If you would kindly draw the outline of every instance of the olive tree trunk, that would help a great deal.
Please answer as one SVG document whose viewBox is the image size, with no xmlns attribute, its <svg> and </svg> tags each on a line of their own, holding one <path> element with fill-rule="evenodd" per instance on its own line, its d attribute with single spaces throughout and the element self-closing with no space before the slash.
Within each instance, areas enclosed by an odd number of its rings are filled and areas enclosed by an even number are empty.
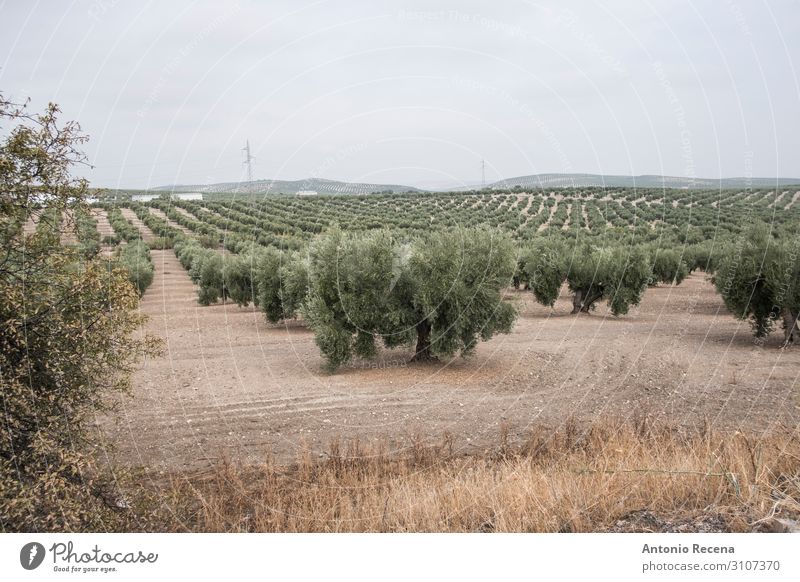
<svg viewBox="0 0 800 582">
<path fill-rule="evenodd" d="M 431 326 L 428 320 L 425 319 L 416 325 L 417 337 L 417 341 L 414 355 L 411 361 L 431 361 L 436 359 L 430 352 L 431 343 L 430 339 L 431 333 Z"/>
<path fill-rule="evenodd" d="M 798 314 L 792 313 L 790 309 L 786 308 L 782 308 L 782 313 L 784 332 L 784 347 L 788 347 L 789 345 L 793 344 L 796 337 L 800 332 L 798 318 Z"/>
<path fill-rule="evenodd" d="M 577 289 L 573 297 L 573 307 L 572 314 L 576 314 L 580 312 L 588 313 L 595 302 L 601 298 L 602 298 L 602 292 L 591 289 L 587 291 L 581 289 Z"/>
<path fill-rule="evenodd" d="M 582 300 L 583 294 L 582 290 L 578 289 L 575 293 L 573 297 L 573 305 L 572 314 L 576 314 L 580 312 L 582 308 Z"/>
</svg>

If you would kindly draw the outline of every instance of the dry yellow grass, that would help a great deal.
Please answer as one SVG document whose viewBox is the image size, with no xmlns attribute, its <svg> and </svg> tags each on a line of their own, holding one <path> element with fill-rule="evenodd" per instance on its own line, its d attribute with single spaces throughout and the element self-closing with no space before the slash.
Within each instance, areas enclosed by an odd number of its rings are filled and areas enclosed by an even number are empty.
<svg viewBox="0 0 800 582">
<path fill-rule="evenodd" d="M 758 438 L 738 433 L 721 435 L 705 429 L 687 435 L 668 427 L 655 427 L 646 422 L 628 423 L 605 421 L 582 431 L 572 422 L 555 434 L 542 430 L 532 433 L 525 444 L 511 447 L 503 431 L 496 451 L 475 456 L 455 456 L 449 437 L 436 447 L 412 442 L 404 455 L 386 455 L 379 447 L 367 450 L 354 440 L 343 448 L 334 443 L 326 460 L 314 463 L 307 454 L 291 467 L 279 467 L 267 462 L 260 466 L 239 467 L 224 463 L 207 472 L 173 476 L 152 491 L 159 504 L 149 528 L 171 531 L 344 532 L 517 532 L 600 531 L 612 529 L 649 529 L 623 518 L 641 509 L 684 523 L 689 530 L 712 517 L 718 530 L 751 531 L 777 517 L 796 519 L 800 509 L 800 440 L 792 430 Z"/>
</svg>

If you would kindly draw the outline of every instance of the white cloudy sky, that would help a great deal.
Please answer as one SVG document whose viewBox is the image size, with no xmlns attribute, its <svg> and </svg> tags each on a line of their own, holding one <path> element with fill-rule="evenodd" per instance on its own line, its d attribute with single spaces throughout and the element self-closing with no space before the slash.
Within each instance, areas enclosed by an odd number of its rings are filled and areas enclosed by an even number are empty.
<svg viewBox="0 0 800 582">
<path fill-rule="evenodd" d="M 731 176 L 800 176 L 800 2 L 787 0 L 579 2 L 504 0 L 393 1 L 189 1 L 173 2 L 104 0 L 12 1 L 0 3 L 0 92 L 17 99 L 30 96 L 34 109 L 53 100 L 92 137 L 86 151 L 95 167 L 88 176 L 95 185 L 127 188 L 243 179 L 242 147 L 248 138 L 255 156 L 255 178 L 297 179 L 311 177 L 421 185 L 472 183 L 480 180 L 480 159 L 486 159 L 487 180 L 541 172 Z"/>
</svg>

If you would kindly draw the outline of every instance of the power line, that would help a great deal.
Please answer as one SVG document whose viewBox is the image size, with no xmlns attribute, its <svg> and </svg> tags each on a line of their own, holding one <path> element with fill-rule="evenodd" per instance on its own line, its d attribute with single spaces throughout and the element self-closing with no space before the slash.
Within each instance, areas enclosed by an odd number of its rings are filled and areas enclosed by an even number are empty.
<svg viewBox="0 0 800 582">
<path fill-rule="evenodd" d="M 485 160 L 481 160 L 482 180 L 481 184 L 483 190 L 486 186 L 485 169 Z"/>
<path fill-rule="evenodd" d="M 249 138 L 246 142 L 246 146 L 242 149 L 245 153 L 245 159 L 243 164 L 247 166 L 247 177 L 249 185 L 252 188 L 253 177 L 252 172 L 252 162 L 255 158 L 251 154 L 249 143 Z"/>
</svg>

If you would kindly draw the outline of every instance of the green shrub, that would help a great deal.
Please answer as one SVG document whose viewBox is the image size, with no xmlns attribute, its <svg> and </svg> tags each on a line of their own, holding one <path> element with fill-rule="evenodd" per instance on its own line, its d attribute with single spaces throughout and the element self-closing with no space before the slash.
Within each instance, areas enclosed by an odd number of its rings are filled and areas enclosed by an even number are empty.
<svg viewBox="0 0 800 582">
<path fill-rule="evenodd" d="M 72 165 L 85 160 L 78 147 L 86 140 L 75 124 L 57 124 L 58 107 L 51 104 L 42 115 L 28 115 L 24 106 L 8 103 L 0 93 L 0 121 L 5 134 L 0 142 L 0 182 L 3 186 L 0 207 L 0 245 L 5 259 L 0 274 L 0 391 L 3 408 L 3 428 L 0 443 L 0 530 L 4 532 L 43 532 L 112 531 L 120 528 L 125 518 L 102 501 L 100 494 L 109 492 L 103 463 L 97 463 L 96 419 L 106 415 L 118 397 L 130 390 L 130 374 L 140 356 L 158 354 L 153 339 L 140 333 L 145 318 L 137 312 L 137 296 L 123 269 L 108 269 L 104 260 L 80 257 L 75 249 L 60 246 L 56 232 L 23 236 L 19 228 L 41 205 L 58 209 L 73 208 L 86 203 L 87 182 L 70 176 Z"/>
</svg>

